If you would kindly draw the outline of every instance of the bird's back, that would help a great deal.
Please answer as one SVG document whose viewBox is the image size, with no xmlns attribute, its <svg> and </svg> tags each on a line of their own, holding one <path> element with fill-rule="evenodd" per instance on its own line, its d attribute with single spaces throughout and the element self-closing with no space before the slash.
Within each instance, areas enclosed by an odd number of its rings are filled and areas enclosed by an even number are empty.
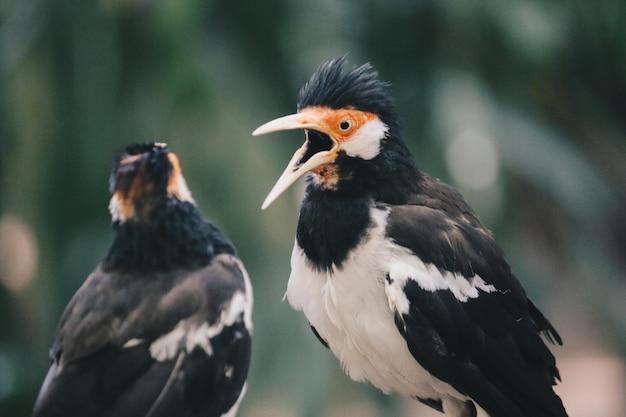
<svg viewBox="0 0 626 417">
<path fill-rule="evenodd" d="M 111 178 L 112 199 L 110 207 L 113 218 L 114 240 L 107 255 L 73 297 L 63 313 L 51 351 L 52 363 L 35 405 L 34 417 L 110 416 L 205 416 L 216 417 L 235 412 L 243 394 L 250 358 L 252 291 L 247 273 L 231 244 L 217 228 L 203 218 L 192 199 L 181 173 L 177 158 L 162 143 L 131 146 L 116 162 Z"/>
</svg>

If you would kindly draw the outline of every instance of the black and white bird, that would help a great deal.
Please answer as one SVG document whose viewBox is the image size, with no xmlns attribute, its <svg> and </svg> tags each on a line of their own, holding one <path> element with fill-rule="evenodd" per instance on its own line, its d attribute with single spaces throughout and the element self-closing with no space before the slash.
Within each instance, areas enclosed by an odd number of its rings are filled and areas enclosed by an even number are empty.
<svg viewBox="0 0 626 417">
<path fill-rule="evenodd" d="M 252 291 L 248 275 L 232 245 L 218 229 L 202 217 L 184 180 L 177 156 L 163 144 L 149 143 L 129 146 L 115 161 L 110 179 L 111 201 L 109 206 L 113 221 L 114 239 L 108 253 L 70 301 L 61 319 L 51 351 L 52 363 L 34 407 L 34 417 L 114 416 L 121 417 L 201 416 L 205 417 L 234 416 L 245 391 L 251 351 L 251 330 Z"/>
<path fill-rule="evenodd" d="M 254 131 L 253 136 L 288 129 L 304 129 L 306 138 L 261 207 L 266 208 L 298 178 L 308 172 L 306 192 L 300 210 L 286 296 L 293 308 L 304 312 L 315 334 L 336 355 L 348 375 L 356 381 L 368 381 L 387 394 L 393 392 L 414 398 L 452 417 L 566 417 L 566 410 L 552 388 L 559 376 L 554 357 L 540 336 L 561 344 L 561 337 L 528 297 L 504 258 L 503 252 L 461 195 L 450 186 L 417 169 L 400 132 L 398 118 L 389 89 L 369 64 L 346 70 L 344 58 L 322 64 L 300 91 L 296 113 L 268 122 Z"/>
</svg>

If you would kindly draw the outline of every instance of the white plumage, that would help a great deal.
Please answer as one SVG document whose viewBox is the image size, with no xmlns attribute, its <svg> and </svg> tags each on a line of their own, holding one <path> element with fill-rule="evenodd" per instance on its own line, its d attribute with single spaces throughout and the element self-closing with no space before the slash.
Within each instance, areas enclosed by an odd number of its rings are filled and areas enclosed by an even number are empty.
<svg viewBox="0 0 626 417">
<path fill-rule="evenodd" d="M 371 214 L 374 224 L 364 241 L 352 253 L 340 269 L 324 272 L 312 269 L 299 245 L 295 244 L 291 259 L 291 270 L 286 297 L 294 309 L 303 311 L 309 321 L 340 361 L 347 374 L 355 381 L 368 381 L 385 393 L 397 392 L 405 396 L 427 398 L 441 398 L 445 408 L 453 410 L 457 402 L 466 402 L 469 398 L 427 372 L 412 356 L 403 337 L 396 327 L 392 307 L 400 309 L 408 301 L 401 289 L 387 284 L 386 277 L 392 266 L 404 265 L 407 271 L 413 271 L 415 275 L 422 272 L 416 269 L 417 257 L 385 237 L 384 226 L 389 210 L 379 206 L 371 208 Z M 449 280 L 450 286 L 463 281 L 467 284 L 468 280 Z M 468 288 L 455 288 L 456 292 L 462 292 Z"/>
</svg>

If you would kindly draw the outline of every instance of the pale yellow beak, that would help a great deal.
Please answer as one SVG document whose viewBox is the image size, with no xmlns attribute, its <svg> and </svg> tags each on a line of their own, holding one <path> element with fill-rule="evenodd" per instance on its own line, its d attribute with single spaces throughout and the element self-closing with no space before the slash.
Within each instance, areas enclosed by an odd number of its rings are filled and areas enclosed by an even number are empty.
<svg viewBox="0 0 626 417">
<path fill-rule="evenodd" d="M 301 161 L 307 150 L 307 142 L 305 142 L 294 154 L 286 168 L 266 198 L 262 205 L 262 209 L 265 209 L 291 185 L 299 178 L 307 172 L 317 167 L 334 161 L 336 154 L 337 142 L 331 151 L 319 151 L 302 164 Z M 251 135 L 255 136 L 278 131 L 298 129 L 311 129 L 323 132 L 327 131 L 324 122 L 324 114 L 316 109 L 282 117 L 271 121 L 257 128 Z"/>
</svg>

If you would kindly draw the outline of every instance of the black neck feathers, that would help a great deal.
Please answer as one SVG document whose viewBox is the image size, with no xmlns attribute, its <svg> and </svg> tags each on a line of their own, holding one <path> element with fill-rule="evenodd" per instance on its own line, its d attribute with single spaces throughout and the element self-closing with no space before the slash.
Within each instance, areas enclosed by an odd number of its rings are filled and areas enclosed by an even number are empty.
<svg viewBox="0 0 626 417">
<path fill-rule="evenodd" d="M 415 166 L 408 150 L 402 141 L 398 141 L 373 160 L 365 161 L 339 153 L 336 163 L 339 169 L 339 182 L 335 189 L 326 189 L 318 185 L 313 177 L 316 174 L 310 174 L 306 194 L 301 206 L 297 230 L 297 241 L 314 267 L 319 270 L 330 270 L 333 266 L 340 268 L 352 250 L 356 248 L 368 232 L 371 226 L 370 209 L 375 204 L 407 204 L 414 195 L 418 193 L 423 182 L 423 174 Z"/>
<path fill-rule="evenodd" d="M 297 241 L 314 268 L 321 270 L 331 270 L 333 266 L 340 267 L 347 257 L 350 251 L 355 248 L 366 234 L 371 222 L 369 213 L 371 200 L 366 197 L 355 198 L 341 192 L 325 191 L 309 187 L 305 198 L 301 206 L 297 230 Z"/>
<path fill-rule="evenodd" d="M 103 269 L 107 271 L 148 273 L 158 271 L 162 272 L 180 269 L 193 269 L 208 265 L 214 256 L 220 253 L 234 253 L 234 249 L 228 240 L 211 224 L 204 220 L 197 207 L 190 203 L 169 199 L 160 207 L 151 212 L 148 221 L 138 221 L 131 219 L 113 224 L 115 234 L 114 241 L 103 263 Z"/>
</svg>

